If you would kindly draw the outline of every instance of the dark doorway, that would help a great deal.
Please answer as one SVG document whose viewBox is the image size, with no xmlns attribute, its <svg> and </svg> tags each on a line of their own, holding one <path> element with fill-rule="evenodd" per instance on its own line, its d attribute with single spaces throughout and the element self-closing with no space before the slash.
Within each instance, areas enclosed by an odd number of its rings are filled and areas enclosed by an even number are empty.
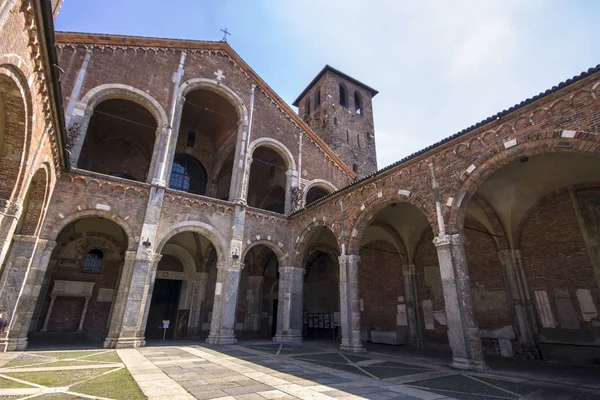
<svg viewBox="0 0 600 400">
<path fill-rule="evenodd" d="M 271 337 L 274 337 L 276 334 L 277 325 L 278 307 L 278 299 L 274 299 L 273 302 L 273 314 L 272 312 L 273 318 L 273 323 L 271 327 Z"/>
<path fill-rule="evenodd" d="M 181 280 L 174 280 L 156 279 L 152 296 L 145 335 L 147 339 L 163 339 L 163 320 L 170 320 L 169 327 L 166 332 L 165 338 L 170 339 L 174 337 L 181 284 Z"/>
</svg>

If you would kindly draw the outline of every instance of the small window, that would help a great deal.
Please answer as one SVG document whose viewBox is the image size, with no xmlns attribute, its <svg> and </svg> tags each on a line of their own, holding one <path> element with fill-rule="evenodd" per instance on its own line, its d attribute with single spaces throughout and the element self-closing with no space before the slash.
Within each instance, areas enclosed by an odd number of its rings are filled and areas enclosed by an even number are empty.
<svg viewBox="0 0 600 400">
<path fill-rule="evenodd" d="M 358 174 L 358 164 L 354 163 L 353 164 L 352 168 L 354 173 Z"/>
<path fill-rule="evenodd" d="M 320 105 L 321 99 L 320 92 L 320 88 L 317 88 L 315 94 L 315 107 L 318 107 Z"/>
<path fill-rule="evenodd" d="M 196 133 L 193 131 L 189 131 L 187 139 L 186 147 L 195 147 Z"/>
<path fill-rule="evenodd" d="M 347 105 L 347 98 L 346 89 L 341 83 L 339 86 L 339 102 L 341 106 L 346 107 Z"/>
<path fill-rule="evenodd" d="M 355 111 L 357 115 L 362 115 L 362 111 L 361 98 L 359 93 L 355 91 L 354 94 Z"/>
<path fill-rule="evenodd" d="M 358 148 L 361 148 L 360 139 L 360 135 L 358 135 L 356 136 L 357 144 Z"/>
<path fill-rule="evenodd" d="M 195 194 L 204 195 L 206 191 L 207 181 L 207 175 L 205 170 L 201 163 L 191 156 L 184 154 L 176 154 L 174 160 L 171 173 L 169 185 L 172 189 L 180 190 Z"/>
<path fill-rule="evenodd" d="M 87 255 L 84 261 L 83 273 L 99 274 L 101 270 L 103 258 L 103 252 L 98 249 L 92 249 Z"/>
</svg>

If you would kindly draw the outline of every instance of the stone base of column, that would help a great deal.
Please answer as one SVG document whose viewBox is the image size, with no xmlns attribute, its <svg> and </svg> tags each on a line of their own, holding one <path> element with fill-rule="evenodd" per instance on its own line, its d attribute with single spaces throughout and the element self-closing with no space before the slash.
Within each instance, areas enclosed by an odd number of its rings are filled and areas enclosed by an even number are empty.
<svg viewBox="0 0 600 400">
<path fill-rule="evenodd" d="M 146 345 L 145 337 L 116 338 L 106 338 L 103 344 L 103 348 L 114 348 L 118 349 L 123 348 L 137 348 L 142 347 Z"/>
<path fill-rule="evenodd" d="M 490 369 L 483 361 L 479 362 L 457 357 L 453 357 L 452 363 L 450 365 L 451 368 L 463 370 L 482 372 L 490 371 Z"/>
<path fill-rule="evenodd" d="M 205 342 L 208 344 L 223 345 L 229 345 L 237 343 L 237 339 L 236 339 L 234 334 L 212 334 L 212 333 L 206 338 Z"/>
<path fill-rule="evenodd" d="M 298 343 L 303 341 L 303 339 L 302 335 L 292 334 L 280 334 L 282 335 L 278 335 L 274 336 L 272 340 L 275 342 L 282 343 Z"/>
<path fill-rule="evenodd" d="M 27 349 L 28 343 L 28 337 L 18 337 L 16 338 L 4 338 L 0 339 L 0 351 L 4 350 L 5 351 L 22 351 Z"/>
<path fill-rule="evenodd" d="M 346 345 L 342 344 L 340 347 L 340 351 L 347 352 L 359 353 L 366 352 L 366 349 L 361 345 Z"/>
</svg>

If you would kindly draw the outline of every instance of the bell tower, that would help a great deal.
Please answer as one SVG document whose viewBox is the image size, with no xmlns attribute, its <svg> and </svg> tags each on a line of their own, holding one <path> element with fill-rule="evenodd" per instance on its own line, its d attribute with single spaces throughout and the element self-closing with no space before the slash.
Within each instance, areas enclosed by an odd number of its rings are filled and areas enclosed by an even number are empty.
<svg viewBox="0 0 600 400">
<path fill-rule="evenodd" d="M 327 144 L 360 178 L 376 172 L 377 167 L 372 102 L 372 98 L 379 92 L 374 89 L 330 66 L 326 65 L 304 90 L 292 104 L 297 107 L 300 116 Z"/>
</svg>

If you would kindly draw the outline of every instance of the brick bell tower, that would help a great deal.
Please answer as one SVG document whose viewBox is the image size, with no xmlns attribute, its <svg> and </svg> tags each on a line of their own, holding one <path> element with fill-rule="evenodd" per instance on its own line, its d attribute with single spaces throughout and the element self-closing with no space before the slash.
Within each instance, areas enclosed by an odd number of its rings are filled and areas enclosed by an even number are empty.
<svg viewBox="0 0 600 400">
<path fill-rule="evenodd" d="M 326 65 L 304 90 L 292 104 L 297 107 L 300 116 L 354 172 L 361 178 L 377 171 L 377 166 L 372 105 L 372 98 L 379 92 L 374 89 L 330 66 Z"/>
</svg>

